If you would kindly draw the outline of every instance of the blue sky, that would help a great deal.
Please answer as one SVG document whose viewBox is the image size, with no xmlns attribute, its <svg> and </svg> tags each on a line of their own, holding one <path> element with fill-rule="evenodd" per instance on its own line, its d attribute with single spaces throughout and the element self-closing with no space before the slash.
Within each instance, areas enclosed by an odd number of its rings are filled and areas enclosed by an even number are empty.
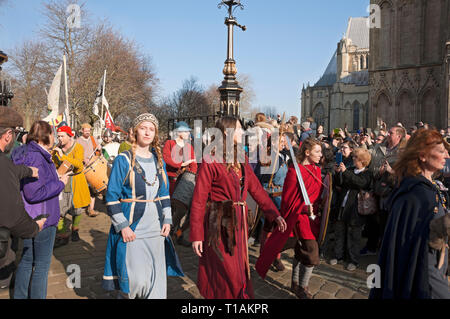
<svg viewBox="0 0 450 319">
<path fill-rule="evenodd" d="M 346 28 L 349 17 L 367 16 L 368 0 L 318 0 L 314 1 L 300 0 L 241 0 L 245 7 L 243 11 L 236 9 L 235 14 L 239 23 L 247 26 L 247 31 L 243 32 L 238 28 L 235 32 L 235 56 L 238 72 L 248 74 L 251 78 L 256 96 L 254 106 L 274 106 L 288 115 L 300 116 L 300 101 L 302 84 L 309 81 L 312 85 L 320 78 Z M 205 88 L 212 84 L 220 85 L 223 78 L 222 70 L 226 56 L 226 41 L 227 33 L 224 21 L 226 14 L 225 8 L 218 9 L 219 0 L 87 0 L 87 8 L 94 17 L 109 19 L 114 27 L 128 37 L 134 39 L 144 53 L 151 55 L 160 83 L 160 96 L 166 96 L 180 88 L 184 80 L 194 75 Z M 23 41 L 33 39 L 43 20 L 40 10 L 41 0 L 9 0 L 7 7 L 0 10 L 0 49 L 6 52 Z"/>
</svg>

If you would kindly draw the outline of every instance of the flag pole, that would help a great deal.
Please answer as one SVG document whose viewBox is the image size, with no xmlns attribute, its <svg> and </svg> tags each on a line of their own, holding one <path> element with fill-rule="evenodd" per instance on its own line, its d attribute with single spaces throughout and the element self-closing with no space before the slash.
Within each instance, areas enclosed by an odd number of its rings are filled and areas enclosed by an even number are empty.
<svg viewBox="0 0 450 319">
<path fill-rule="evenodd" d="M 54 118 L 53 120 L 52 118 L 53 129 L 54 137 L 55 137 L 54 141 L 54 145 L 53 146 L 57 145 L 59 143 L 58 140 L 56 127 Z"/>
<path fill-rule="evenodd" d="M 106 111 L 104 115 L 104 105 L 103 101 L 105 93 L 106 76 L 106 70 L 105 68 L 103 79 L 102 97 L 102 102 L 101 100 L 102 106 L 102 114 L 101 112 L 102 119 L 101 124 L 103 130 L 104 116 L 106 116 Z"/>
<path fill-rule="evenodd" d="M 67 75 L 66 56 L 64 53 L 63 57 L 64 69 L 64 78 L 65 96 L 66 108 L 64 113 L 66 118 L 67 124 L 70 125 L 74 123 L 70 123 L 69 105 L 68 98 L 68 94 Z"/>
</svg>

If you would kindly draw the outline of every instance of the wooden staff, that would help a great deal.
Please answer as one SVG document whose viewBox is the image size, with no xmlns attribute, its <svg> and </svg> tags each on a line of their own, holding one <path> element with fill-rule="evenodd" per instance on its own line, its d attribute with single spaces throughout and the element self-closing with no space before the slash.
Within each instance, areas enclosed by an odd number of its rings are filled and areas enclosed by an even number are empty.
<svg viewBox="0 0 450 319">
<path fill-rule="evenodd" d="M 268 187 L 274 189 L 273 180 L 275 172 L 275 171 L 277 164 L 278 166 L 279 150 L 277 150 L 277 154 L 274 165 L 272 170 L 271 177 L 269 182 Z M 280 145 L 282 136 L 283 136 L 284 132 L 285 117 L 285 113 L 284 111 L 281 123 L 280 136 L 279 134 L 278 146 Z"/>
</svg>

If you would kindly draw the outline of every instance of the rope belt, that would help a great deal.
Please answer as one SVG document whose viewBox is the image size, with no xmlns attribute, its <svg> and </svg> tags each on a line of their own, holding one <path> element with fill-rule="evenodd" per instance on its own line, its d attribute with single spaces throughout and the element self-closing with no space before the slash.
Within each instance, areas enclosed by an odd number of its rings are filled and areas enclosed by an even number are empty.
<svg viewBox="0 0 450 319">
<path fill-rule="evenodd" d="M 248 204 L 245 202 L 233 202 L 232 205 L 235 206 L 240 206 L 244 207 Z M 208 209 L 212 204 L 213 201 L 208 201 L 207 204 Z M 228 201 L 221 201 L 219 202 L 215 202 L 218 203 L 223 203 Z"/>
<path fill-rule="evenodd" d="M 161 197 L 150 200 L 132 199 L 120 199 L 121 202 L 128 203 L 138 202 L 139 203 L 145 203 L 161 201 L 166 199 L 170 199 L 170 197 L 168 196 L 164 197 Z"/>
<path fill-rule="evenodd" d="M 248 204 L 245 202 L 233 202 L 233 205 L 241 206 L 245 206 Z"/>
</svg>

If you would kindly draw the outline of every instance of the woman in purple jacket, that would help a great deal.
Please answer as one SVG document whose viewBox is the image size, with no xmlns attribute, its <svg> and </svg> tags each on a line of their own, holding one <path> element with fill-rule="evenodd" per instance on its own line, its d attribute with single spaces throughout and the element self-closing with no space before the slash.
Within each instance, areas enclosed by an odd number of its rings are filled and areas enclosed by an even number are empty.
<svg viewBox="0 0 450 319">
<path fill-rule="evenodd" d="M 29 178 L 22 180 L 21 191 L 27 213 L 34 219 L 43 215 L 49 215 L 42 230 L 35 238 L 24 240 L 22 258 L 18 267 L 15 280 L 14 299 L 45 299 L 47 294 L 48 273 L 50 266 L 57 225 L 60 217 L 59 200 L 59 194 L 63 190 L 68 179 L 67 175 L 59 177 L 51 157 L 50 151 L 54 143 L 54 138 L 51 126 L 47 122 L 39 121 L 33 124 L 27 138 L 27 144 L 16 149 L 12 154 L 12 159 L 15 164 L 22 164 L 39 168 L 39 178 Z"/>
</svg>

